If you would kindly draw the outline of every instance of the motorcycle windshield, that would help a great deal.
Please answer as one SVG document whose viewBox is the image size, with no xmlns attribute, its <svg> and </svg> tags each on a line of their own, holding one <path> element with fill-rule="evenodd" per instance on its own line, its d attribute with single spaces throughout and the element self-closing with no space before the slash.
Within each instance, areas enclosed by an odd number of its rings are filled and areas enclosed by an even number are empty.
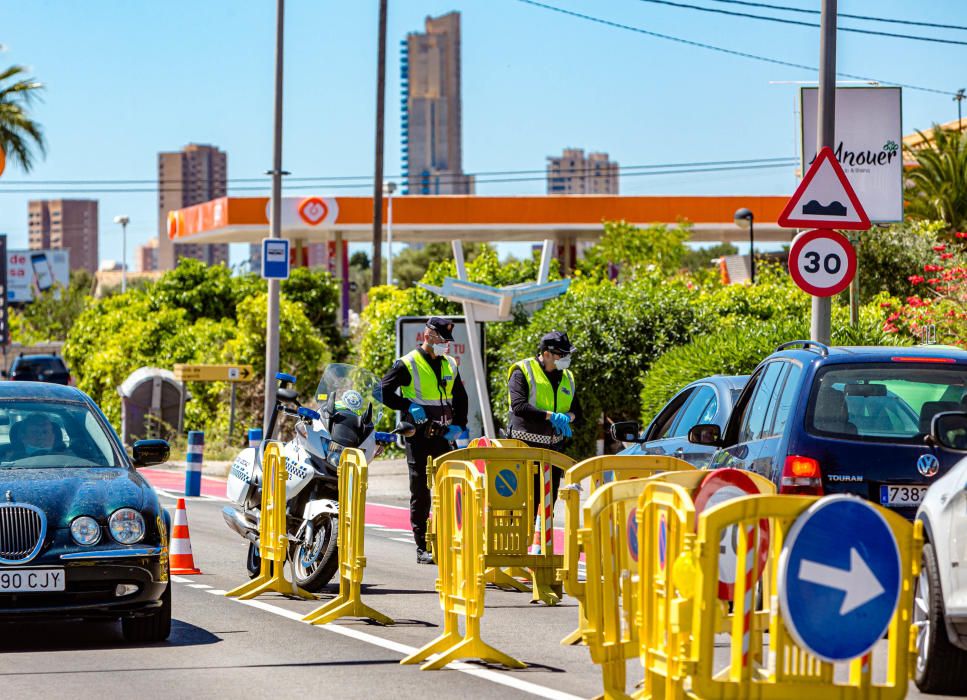
<svg viewBox="0 0 967 700">
<path fill-rule="evenodd" d="M 347 411 L 362 416 L 371 403 L 373 407 L 373 423 L 377 423 L 382 416 L 383 408 L 380 381 L 371 371 L 350 364 L 334 363 L 326 367 L 316 390 L 315 396 L 318 410 L 322 412 L 327 408 L 330 398 L 334 396 L 336 412 Z"/>
</svg>

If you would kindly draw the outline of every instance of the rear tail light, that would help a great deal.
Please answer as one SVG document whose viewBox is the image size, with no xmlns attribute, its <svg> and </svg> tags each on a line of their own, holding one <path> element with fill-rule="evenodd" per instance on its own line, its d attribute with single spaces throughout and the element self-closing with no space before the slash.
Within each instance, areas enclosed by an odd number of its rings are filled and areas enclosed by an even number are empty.
<svg viewBox="0 0 967 700">
<path fill-rule="evenodd" d="M 783 469 L 779 492 L 781 494 L 814 495 L 823 495 L 822 474 L 818 461 L 812 458 L 795 455 L 790 455 L 786 457 Z"/>
</svg>

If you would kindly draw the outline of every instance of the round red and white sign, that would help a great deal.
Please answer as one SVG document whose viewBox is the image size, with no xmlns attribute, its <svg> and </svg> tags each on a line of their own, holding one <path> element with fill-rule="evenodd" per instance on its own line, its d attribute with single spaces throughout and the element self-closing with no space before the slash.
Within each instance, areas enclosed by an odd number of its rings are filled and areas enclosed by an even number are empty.
<svg viewBox="0 0 967 700">
<path fill-rule="evenodd" d="M 799 287 L 811 295 L 822 297 L 832 296 L 841 292 L 848 287 L 856 272 L 856 256 L 855 249 L 843 235 L 833 230 L 815 229 L 800 234 L 793 240 L 788 261 L 790 275 Z"/>
</svg>

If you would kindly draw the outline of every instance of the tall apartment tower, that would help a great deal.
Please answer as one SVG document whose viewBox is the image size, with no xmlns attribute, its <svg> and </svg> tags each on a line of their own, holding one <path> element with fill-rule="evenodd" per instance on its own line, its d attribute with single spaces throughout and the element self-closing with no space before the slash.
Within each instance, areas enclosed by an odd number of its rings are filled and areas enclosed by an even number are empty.
<svg viewBox="0 0 967 700">
<path fill-rule="evenodd" d="M 425 33 L 411 32 L 401 43 L 402 122 L 404 194 L 473 194 L 473 178 L 464 174 L 462 167 L 461 70 L 460 13 L 452 12 L 437 18 L 426 17 Z"/>
<path fill-rule="evenodd" d="M 177 152 L 163 152 L 158 154 L 159 223 L 158 231 L 157 268 L 163 271 L 173 269 L 180 257 L 196 258 L 210 265 L 228 262 L 228 244 L 174 244 L 167 236 L 167 216 L 170 211 L 209 201 L 227 195 L 227 154 L 214 146 L 197 144 L 190 144 Z"/>
<path fill-rule="evenodd" d="M 70 270 L 84 269 L 94 273 L 98 270 L 98 200 L 80 200 L 56 199 L 54 200 L 33 200 L 28 202 L 28 245 L 31 250 L 50 249 L 69 249 Z"/>
<path fill-rule="evenodd" d="M 547 167 L 547 194 L 598 194 L 617 195 L 619 191 L 619 167 L 617 162 L 609 160 L 608 153 L 589 153 L 586 157 L 582 149 L 564 149 L 561 157 L 549 156 Z"/>
</svg>

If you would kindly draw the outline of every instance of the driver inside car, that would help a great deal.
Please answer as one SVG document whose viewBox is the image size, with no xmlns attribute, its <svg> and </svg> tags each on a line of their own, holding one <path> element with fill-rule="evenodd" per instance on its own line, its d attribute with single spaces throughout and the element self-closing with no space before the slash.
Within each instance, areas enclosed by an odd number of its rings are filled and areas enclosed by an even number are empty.
<svg viewBox="0 0 967 700">
<path fill-rule="evenodd" d="M 34 413 L 11 427 L 10 434 L 11 445 L 14 459 L 19 459 L 44 454 L 63 452 L 65 448 L 60 429 L 51 419 L 42 414 Z"/>
</svg>

